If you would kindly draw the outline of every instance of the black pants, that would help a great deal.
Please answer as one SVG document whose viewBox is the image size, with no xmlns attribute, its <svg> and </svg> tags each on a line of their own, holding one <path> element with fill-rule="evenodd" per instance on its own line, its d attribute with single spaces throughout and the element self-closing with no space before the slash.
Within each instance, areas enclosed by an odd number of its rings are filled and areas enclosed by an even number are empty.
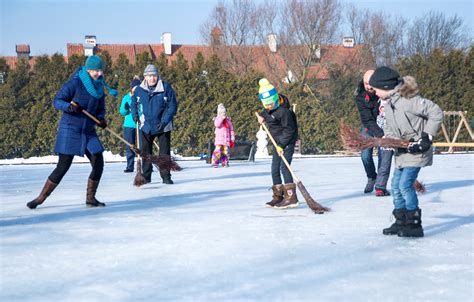
<svg viewBox="0 0 474 302">
<path fill-rule="evenodd" d="M 271 171 L 272 175 L 273 185 L 282 184 L 280 172 L 283 176 L 285 183 L 293 183 L 293 178 L 290 172 L 281 158 L 278 154 L 277 150 L 273 146 Z M 291 145 L 286 146 L 284 150 L 284 156 L 290 165 L 291 164 L 295 146 L 294 144 L 289 144 Z"/>
<path fill-rule="evenodd" d="M 62 179 L 69 169 L 73 161 L 74 155 L 59 154 L 59 158 L 58 163 L 55 169 L 48 178 L 54 183 L 59 184 Z M 102 152 L 92 155 L 87 149 L 85 154 L 90 161 L 92 168 L 89 178 L 95 181 L 100 181 L 103 171 L 104 163 L 103 156 Z"/>
<path fill-rule="evenodd" d="M 171 139 L 171 131 L 167 132 L 159 133 L 154 135 L 145 133 L 141 131 L 141 148 L 144 154 L 148 155 L 152 153 L 153 146 L 153 142 L 157 137 L 160 150 L 159 151 L 159 155 L 171 155 L 170 143 Z M 143 160 L 142 169 L 142 174 L 146 181 L 151 181 L 152 165 L 151 161 Z M 160 170 L 160 175 L 163 180 L 167 179 L 171 179 L 171 174 L 169 170 Z"/>
</svg>

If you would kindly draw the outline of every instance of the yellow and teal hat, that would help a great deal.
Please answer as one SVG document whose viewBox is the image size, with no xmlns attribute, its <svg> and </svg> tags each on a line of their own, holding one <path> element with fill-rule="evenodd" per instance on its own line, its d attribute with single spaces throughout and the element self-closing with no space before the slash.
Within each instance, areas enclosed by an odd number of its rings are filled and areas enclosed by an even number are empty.
<svg viewBox="0 0 474 302">
<path fill-rule="evenodd" d="M 259 97 L 263 105 L 266 106 L 276 102 L 280 99 L 277 92 L 274 86 L 270 84 L 270 83 L 266 78 L 262 78 L 259 82 Z"/>
</svg>

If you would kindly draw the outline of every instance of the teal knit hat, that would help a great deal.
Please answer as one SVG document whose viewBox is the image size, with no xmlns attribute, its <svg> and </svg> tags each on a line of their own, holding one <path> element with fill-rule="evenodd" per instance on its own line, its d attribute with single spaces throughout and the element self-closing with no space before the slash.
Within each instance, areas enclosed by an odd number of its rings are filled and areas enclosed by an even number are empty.
<svg viewBox="0 0 474 302">
<path fill-rule="evenodd" d="M 95 55 L 91 55 L 93 56 L 89 56 L 86 60 L 86 62 L 85 64 L 86 70 L 103 70 L 103 62 L 102 60 L 99 56 Z"/>
</svg>

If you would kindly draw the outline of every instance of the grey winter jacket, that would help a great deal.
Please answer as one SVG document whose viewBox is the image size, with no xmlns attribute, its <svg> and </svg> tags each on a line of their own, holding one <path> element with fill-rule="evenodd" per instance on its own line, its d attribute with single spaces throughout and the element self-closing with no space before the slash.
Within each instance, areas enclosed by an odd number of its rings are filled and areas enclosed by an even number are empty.
<svg viewBox="0 0 474 302">
<path fill-rule="evenodd" d="M 413 139 L 416 143 L 421 137 L 422 131 L 435 137 L 439 130 L 443 119 L 443 112 L 438 105 L 433 102 L 418 95 L 418 87 L 412 77 L 404 77 L 405 83 L 400 85 L 395 88 L 393 94 L 387 99 L 387 103 L 385 107 L 385 121 L 384 132 L 386 137 L 408 140 Z M 427 152 L 415 154 L 395 152 L 395 167 L 398 169 L 406 167 L 423 167 L 432 165 L 433 155 L 432 146 Z"/>
</svg>

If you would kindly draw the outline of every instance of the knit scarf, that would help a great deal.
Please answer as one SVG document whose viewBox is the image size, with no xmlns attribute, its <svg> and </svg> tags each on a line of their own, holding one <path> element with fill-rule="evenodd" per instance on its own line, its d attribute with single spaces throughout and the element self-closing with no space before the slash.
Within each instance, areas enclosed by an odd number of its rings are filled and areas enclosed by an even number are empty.
<svg viewBox="0 0 474 302">
<path fill-rule="evenodd" d="M 104 84 L 103 77 L 101 77 L 97 80 L 93 80 L 87 72 L 85 66 L 83 66 L 79 72 L 79 77 L 84 86 L 89 94 L 95 98 L 101 98 L 104 94 Z"/>
</svg>

